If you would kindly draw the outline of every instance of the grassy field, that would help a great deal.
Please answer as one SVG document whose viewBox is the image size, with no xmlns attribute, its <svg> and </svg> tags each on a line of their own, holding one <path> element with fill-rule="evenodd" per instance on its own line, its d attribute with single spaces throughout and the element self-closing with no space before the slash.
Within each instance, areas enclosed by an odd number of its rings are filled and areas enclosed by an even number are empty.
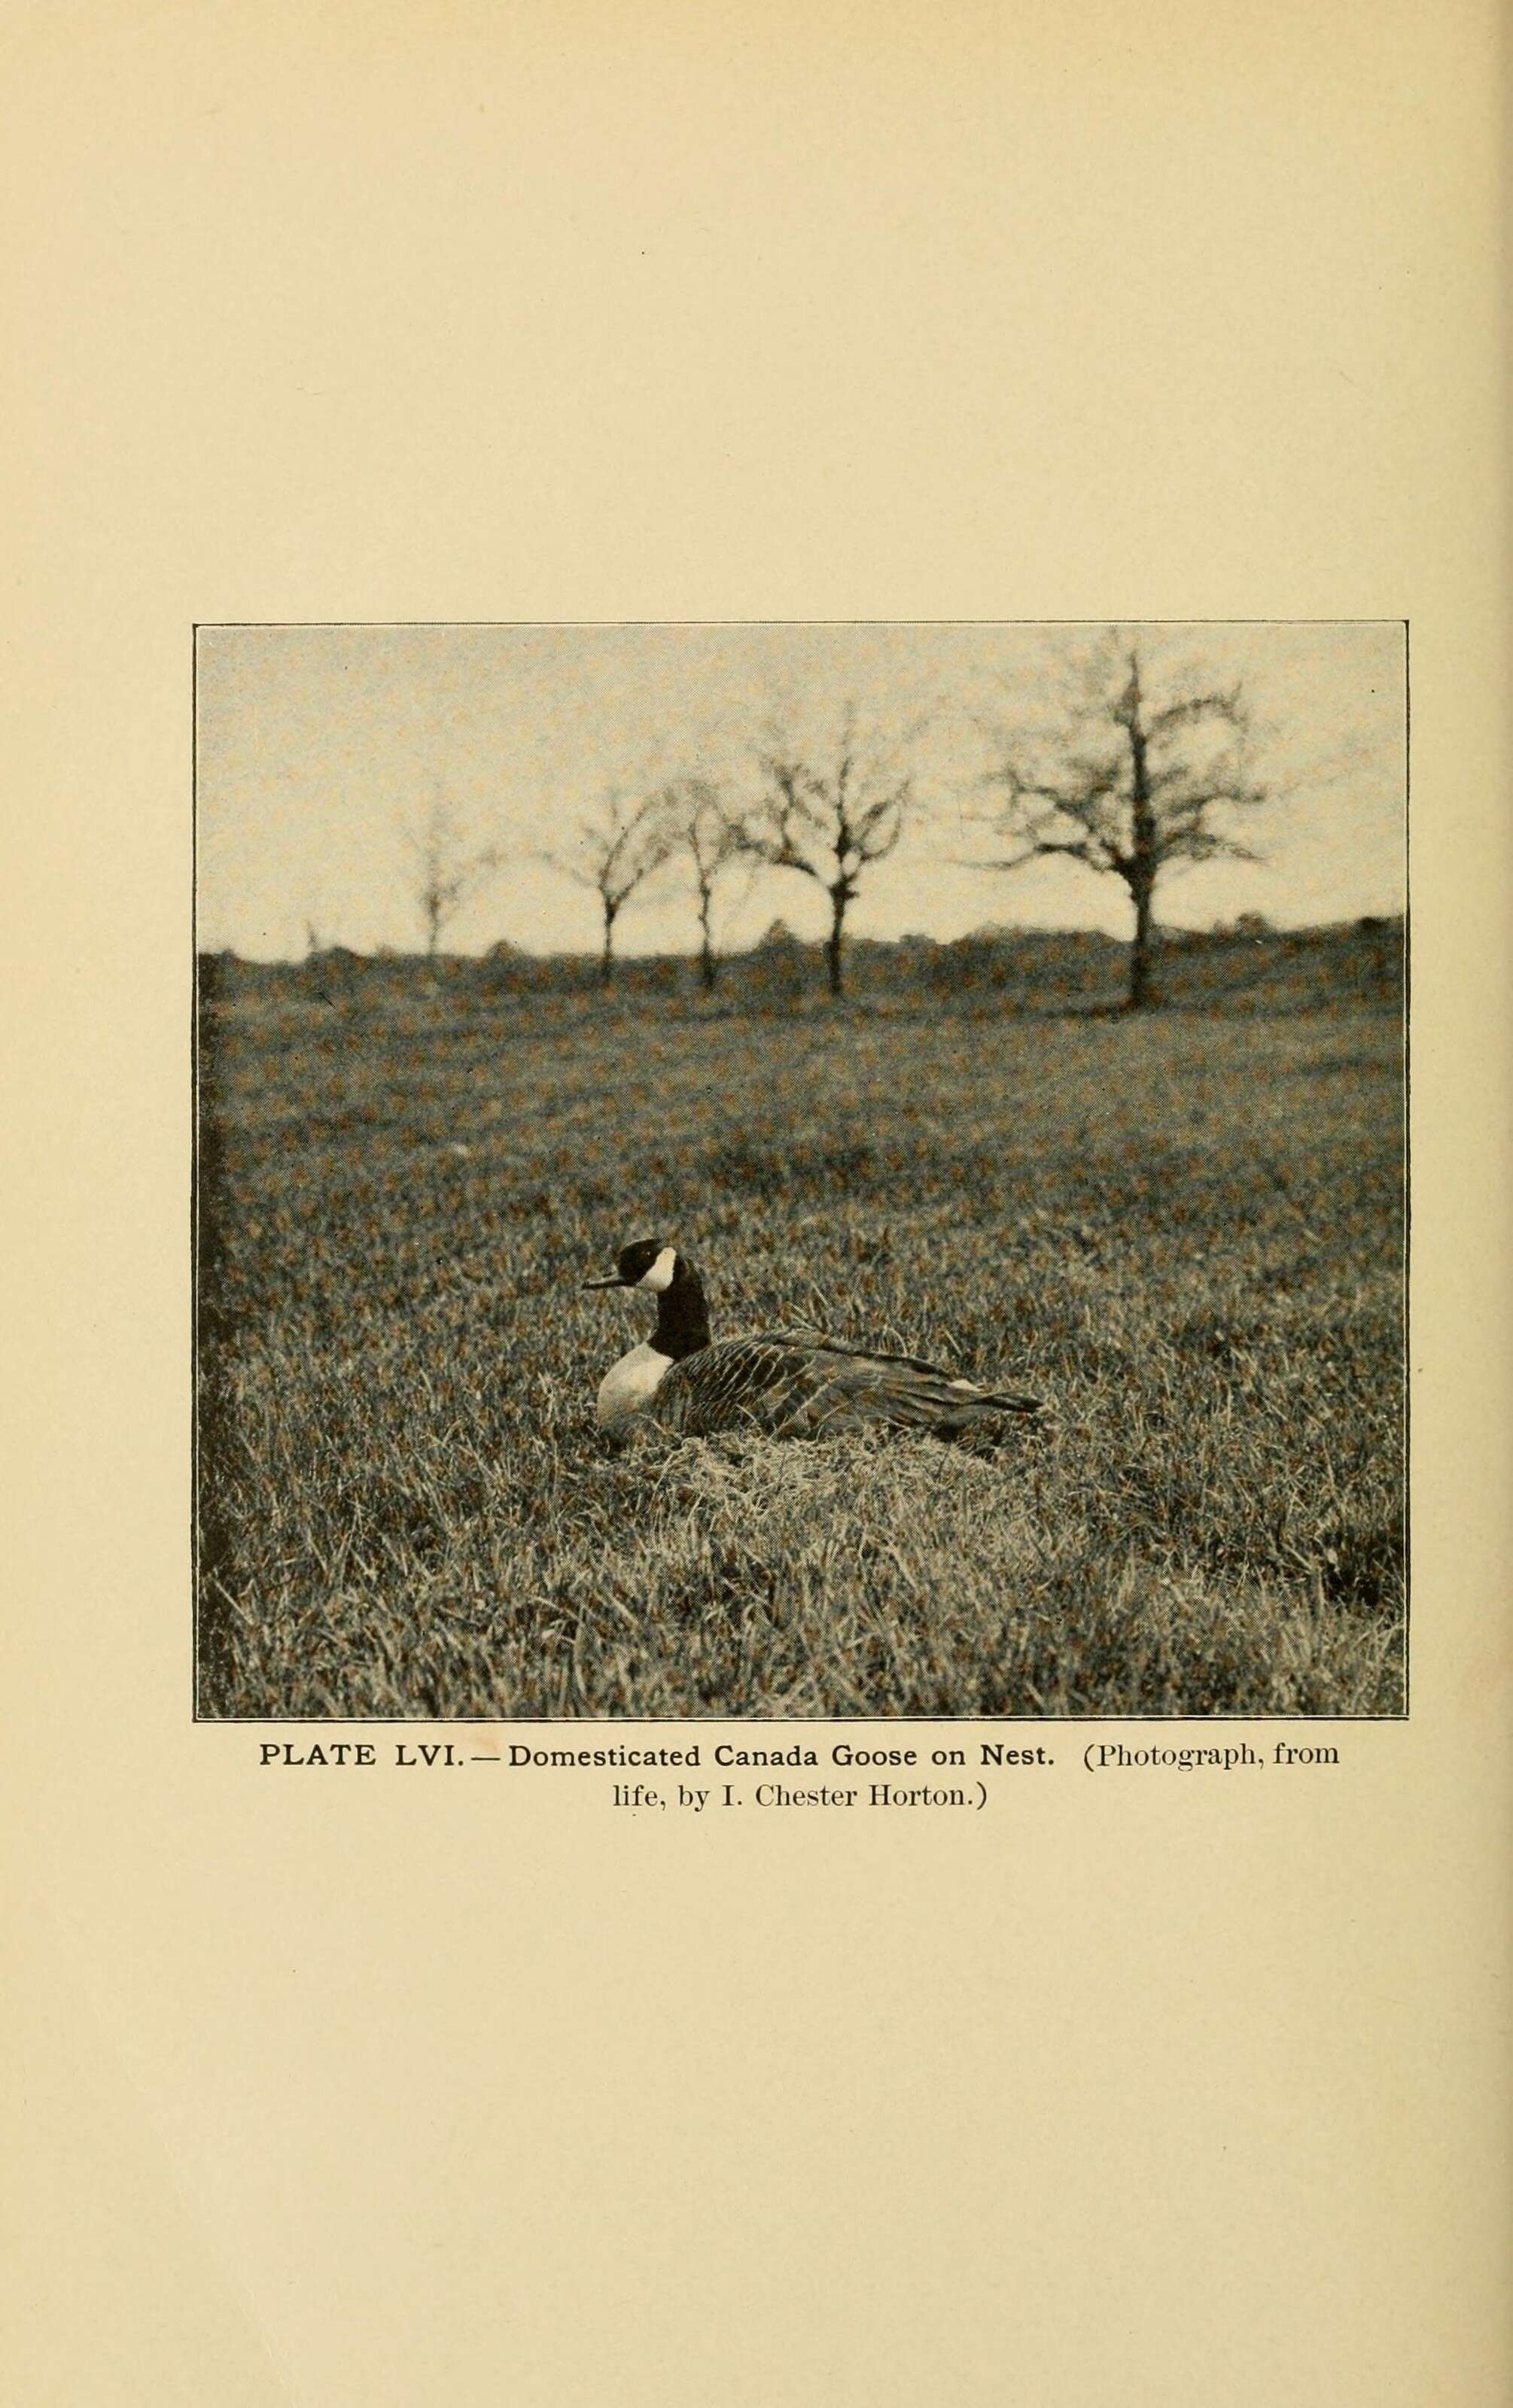
<svg viewBox="0 0 1513 2408">
<path fill-rule="evenodd" d="M 1401 1029 L 1393 1010 L 1349 998 L 1327 1010 L 1041 1018 L 847 1008 L 771 1019 L 692 1007 L 415 995 L 355 1006 L 279 996 L 209 1004 L 202 1031 L 200 1712 L 231 1717 L 1394 1713 L 1403 1706 Z M 605 1443 L 591 1420 L 597 1378 L 650 1317 L 627 1299 L 579 1292 L 624 1240 L 652 1234 L 678 1242 L 705 1270 L 717 1334 L 802 1318 L 1038 1389 L 1057 1406 L 1057 1431 L 976 1458 L 919 1440 Z"/>
</svg>

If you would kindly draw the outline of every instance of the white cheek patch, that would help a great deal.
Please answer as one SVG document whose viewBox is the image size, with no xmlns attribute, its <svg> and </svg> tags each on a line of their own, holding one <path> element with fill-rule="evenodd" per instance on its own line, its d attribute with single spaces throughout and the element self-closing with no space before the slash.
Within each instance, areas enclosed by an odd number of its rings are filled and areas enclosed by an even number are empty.
<svg viewBox="0 0 1513 2408">
<path fill-rule="evenodd" d="M 648 1269 L 636 1283 L 638 1287 L 657 1294 L 667 1291 L 673 1278 L 676 1261 L 675 1249 L 665 1245 Z"/>
</svg>

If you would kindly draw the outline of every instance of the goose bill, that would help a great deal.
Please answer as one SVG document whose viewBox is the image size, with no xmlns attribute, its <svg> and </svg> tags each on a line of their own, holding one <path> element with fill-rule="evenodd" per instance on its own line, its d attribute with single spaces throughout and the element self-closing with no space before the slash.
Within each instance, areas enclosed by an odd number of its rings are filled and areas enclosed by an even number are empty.
<svg viewBox="0 0 1513 2408">
<path fill-rule="evenodd" d="M 584 1283 L 584 1291 L 621 1288 L 633 1283 L 624 1281 L 617 1273 L 603 1277 L 594 1278 Z"/>
</svg>

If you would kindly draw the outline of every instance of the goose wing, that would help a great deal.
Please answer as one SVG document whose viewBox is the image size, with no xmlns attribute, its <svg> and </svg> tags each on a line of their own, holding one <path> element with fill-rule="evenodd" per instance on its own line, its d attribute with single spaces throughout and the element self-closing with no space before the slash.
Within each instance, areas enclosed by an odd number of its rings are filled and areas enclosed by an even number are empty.
<svg viewBox="0 0 1513 2408">
<path fill-rule="evenodd" d="M 857 1349 L 815 1332 L 762 1333 L 715 1343 L 675 1364 L 663 1382 L 656 1401 L 656 1415 L 684 1434 L 696 1436 L 745 1427 L 776 1437 L 810 1437 L 881 1425 L 949 1438 L 987 1439 L 1001 1429 L 1004 1417 L 1037 1417 L 1044 1411 L 1038 1399 L 958 1380 L 918 1357 Z"/>
</svg>

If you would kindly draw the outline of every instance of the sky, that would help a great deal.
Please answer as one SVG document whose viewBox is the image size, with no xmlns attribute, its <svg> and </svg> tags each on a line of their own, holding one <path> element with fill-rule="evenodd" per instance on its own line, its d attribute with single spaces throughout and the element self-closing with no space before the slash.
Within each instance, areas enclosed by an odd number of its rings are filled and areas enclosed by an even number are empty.
<svg viewBox="0 0 1513 2408">
<path fill-rule="evenodd" d="M 632 798 L 671 777 L 698 771 L 748 802 L 760 791 L 755 748 L 776 726 L 820 752 L 831 747 L 847 704 L 870 740 L 907 759 L 920 808 L 898 852 L 868 871 L 847 924 L 854 935 L 956 937 L 988 924 L 1130 931 L 1130 899 L 1119 882 L 1057 859 L 1005 874 L 979 865 L 995 849 L 985 784 L 998 729 L 1056 724 L 1057 696 L 1102 628 L 1015 624 L 202 626 L 196 645 L 197 915 L 200 948 L 292 959 L 321 943 L 418 951 L 423 941 L 411 832 L 441 804 L 469 848 L 496 847 L 502 864 L 445 932 L 446 951 L 479 953 L 501 938 L 534 953 L 598 950 L 597 898 L 540 857 L 573 849 L 576 825 L 612 791 Z M 1405 904 L 1405 656 L 1401 624 L 1360 622 L 1123 627 L 1122 640 L 1138 642 L 1152 698 L 1240 679 L 1255 727 L 1254 767 L 1274 796 L 1246 833 L 1261 862 L 1197 865 L 1162 882 L 1156 910 L 1163 924 L 1203 928 L 1252 910 L 1287 927 L 1399 911 Z M 819 888 L 794 871 L 739 868 L 720 895 L 715 934 L 726 950 L 751 943 L 779 916 L 803 937 L 821 934 L 828 908 Z M 626 909 L 615 939 L 625 953 L 692 950 L 694 912 L 686 881 L 670 866 Z"/>
</svg>

